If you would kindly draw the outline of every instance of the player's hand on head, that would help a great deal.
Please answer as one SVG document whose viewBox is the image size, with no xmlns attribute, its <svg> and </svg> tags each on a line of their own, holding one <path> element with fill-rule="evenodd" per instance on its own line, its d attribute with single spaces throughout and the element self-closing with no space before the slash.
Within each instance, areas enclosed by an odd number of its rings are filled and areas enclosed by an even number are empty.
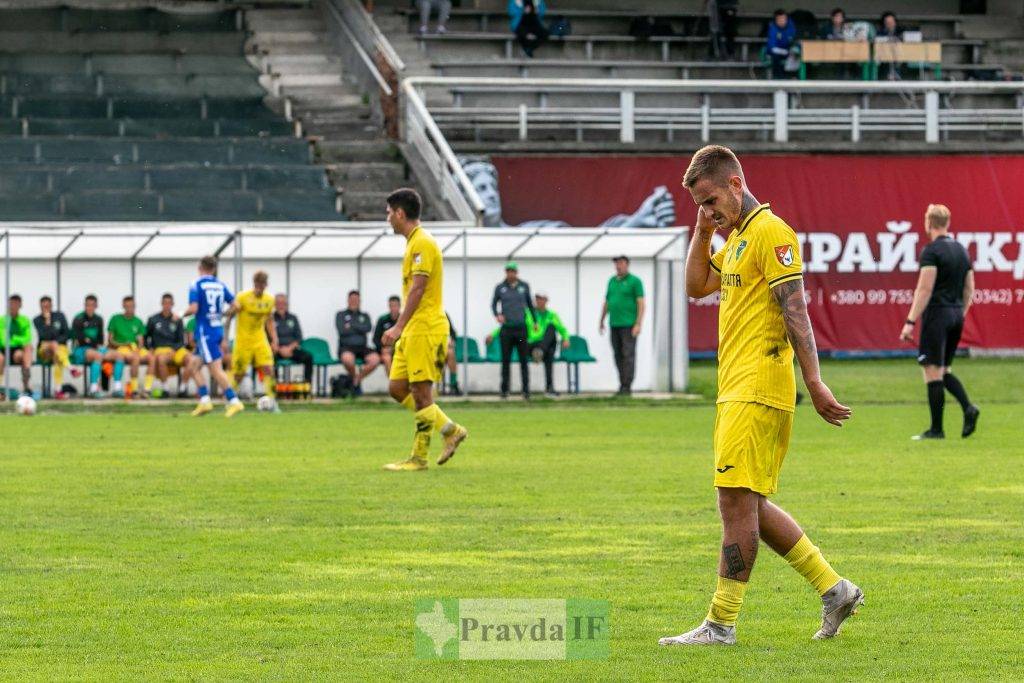
<svg viewBox="0 0 1024 683">
<path fill-rule="evenodd" d="M 808 393 L 817 412 L 825 421 L 836 426 L 842 426 L 842 422 L 850 418 L 853 411 L 848 407 L 841 404 L 837 401 L 831 391 L 821 380 L 807 384 Z"/>
</svg>

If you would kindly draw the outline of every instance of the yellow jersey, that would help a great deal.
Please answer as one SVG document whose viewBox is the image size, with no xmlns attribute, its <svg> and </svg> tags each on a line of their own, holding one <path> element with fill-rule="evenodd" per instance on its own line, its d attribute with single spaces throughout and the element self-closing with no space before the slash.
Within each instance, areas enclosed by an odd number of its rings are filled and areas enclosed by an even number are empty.
<svg viewBox="0 0 1024 683">
<path fill-rule="evenodd" d="M 442 300 L 443 282 L 443 261 L 441 252 L 434 238 L 421 226 L 417 226 L 408 236 L 402 271 L 402 290 L 403 308 L 406 304 L 414 275 L 423 275 L 428 278 L 425 290 L 417 308 L 403 331 L 403 335 L 437 335 L 449 333 L 449 327 Z"/>
<path fill-rule="evenodd" d="M 718 403 L 733 401 L 759 403 L 792 412 L 795 407 L 794 353 L 787 336 L 781 308 L 770 291 L 775 286 L 802 278 L 802 265 L 796 233 L 783 220 L 772 213 L 768 204 L 763 204 L 748 215 L 739 227 L 730 234 L 723 249 L 712 255 L 711 266 L 721 279 L 718 362 Z"/>
<path fill-rule="evenodd" d="M 236 298 L 238 308 L 236 341 L 241 344 L 257 342 L 266 342 L 267 338 L 265 330 L 266 322 L 273 310 L 274 297 L 265 290 L 261 295 L 257 296 L 253 289 L 240 292 Z"/>
</svg>

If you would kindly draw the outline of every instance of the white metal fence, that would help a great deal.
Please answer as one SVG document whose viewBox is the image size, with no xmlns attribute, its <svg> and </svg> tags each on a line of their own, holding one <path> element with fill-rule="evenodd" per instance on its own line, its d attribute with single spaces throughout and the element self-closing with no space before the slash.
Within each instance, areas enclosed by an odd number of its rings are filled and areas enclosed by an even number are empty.
<svg viewBox="0 0 1024 683">
<path fill-rule="evenodd" d="M 865 133 L 919 133 L 927 143 L 939 143 L 945 134 L 960 131 L 1010 131 L 1024 135 L 1024 82 L 913 82 L 713 80 L 551 79 L 455 77 L 414 77 L 404 83 L 404 92 L 438 87 L 454 94 L 455 106 L 432 106 L 429 111 L 442 129 L 501 130 L 513 132 L 520 140 L 529 140 L 531 132 L 545 130 L 617 130 L 620 142 L 633 143 L 639 130 L 661 131 L 670 139 L 673 132 L 696 131 L 706 143 L 717 133 L 763 133 L 776 142 L 788 142 L 796 132 L 835 132 L 857 143 Z M 551 96 L 567 93 L 616 96 L 619 106 L 548 106 L 545 101 Z M 697 95 L 704 99 L 700 107 L 641 106 L 643 95 Z M 725 94 L 771 96 L 772 106 L 719 106 L 714 97 Z M 994 95 L 1008 98 L 1006 108 L 957 107 L 957 96 Z M 809 105 L 800 100 L 805 95 L 859 96 L 859 102 L 846 107 Z M 474 106 L 465 101 L 473 94 L 500 94 L 506 102 L 498 106 Z M 871 96 L 900 95 L 905 106 L 871 107 Z"/>
</svg>

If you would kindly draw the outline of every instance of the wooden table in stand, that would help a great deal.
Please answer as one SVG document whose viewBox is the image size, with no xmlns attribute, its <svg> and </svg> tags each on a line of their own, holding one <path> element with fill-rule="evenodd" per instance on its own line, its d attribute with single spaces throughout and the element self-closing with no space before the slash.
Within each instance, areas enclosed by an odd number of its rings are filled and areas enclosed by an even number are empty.
<svg viewBox="0 0 1024 683">
<path fill-rule="evenodd" d="M 801 60 L 799 72 L 799 80 L 806 80 L 806 64 L 836 63 L 847 64 L 856 63 L 861 65 L 862 75 L 862 80 L 869 80 L 872 75 L 872 67 L 869 43 L 865 41 L 851 42 L 836 40 L 802 40 L 801 45 Z"/>
<path fill-rule="evenodd" d="M 884 63 L 903 64 L 910 63 L 931 66 L 934 70 L 934 76 L 937 80 L 941 78 L 941 60 L 942 46 L 941 42 L 913 42 L 887 41 L 879 40 L 874 43 L 874 79 L 878 78 L 879 64 Z"/>
</svg>

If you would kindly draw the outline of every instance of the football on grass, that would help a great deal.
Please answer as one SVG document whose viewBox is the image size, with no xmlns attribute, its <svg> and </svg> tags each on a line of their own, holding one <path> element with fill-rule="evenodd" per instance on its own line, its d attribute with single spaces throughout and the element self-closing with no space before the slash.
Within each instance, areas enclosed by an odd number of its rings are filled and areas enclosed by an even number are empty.
<svg viewBox="0 0 1024 683">
<path fill-rule="evenodd" d="M 261 396 L 257 402 L 257 409 L 262 412 L 271 412 L 275 409 L 276 405 L 275 399 L 269 396 Z"/>
<path fill-rule="evenodd" d="M 30 396 L 25 395 L 18 398 L 16 404 L 16 412 L 20 415 L 30 416 L 36 414 L 37 405 L 35 400 Z"/>
</svg>

